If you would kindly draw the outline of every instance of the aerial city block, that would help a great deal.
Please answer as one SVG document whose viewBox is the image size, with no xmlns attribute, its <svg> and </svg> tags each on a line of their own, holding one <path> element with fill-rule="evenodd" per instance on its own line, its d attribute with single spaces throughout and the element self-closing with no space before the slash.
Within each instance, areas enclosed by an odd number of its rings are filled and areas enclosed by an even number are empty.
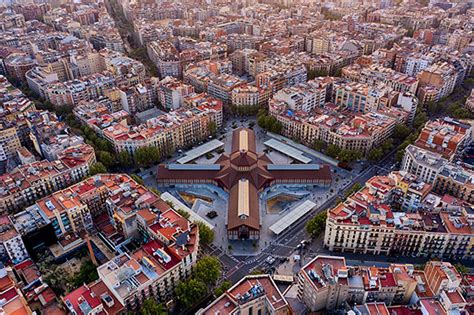
<svg viewBox="0 0 474 315">
<path fill-rule="evenodd" d="M 191 315 L 474 315 L 474 0 L 0 0 L 0 315 Z"/>
</svg>

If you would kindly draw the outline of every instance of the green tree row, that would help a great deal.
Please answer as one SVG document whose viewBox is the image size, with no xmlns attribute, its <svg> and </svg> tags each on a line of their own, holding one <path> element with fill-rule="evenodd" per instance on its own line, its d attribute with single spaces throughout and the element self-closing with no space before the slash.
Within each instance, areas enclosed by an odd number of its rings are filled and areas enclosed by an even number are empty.
<svg viewBox="0 0 474 315">
<path fill-rule="evenodd" d="M 260 109 L 257 115 L 257 124 L 262 128 L 268 131 L 276 134 L 280 134 L 282 131 L 282 124 L 274 117 L 270 115 L 268 115 L 267 111 L 263 109 Z"/>
<path fill-rule="evenodd" d="M 306 232 L 313 238 L 317 238 L 324 230 L 326 225 L 327 216 L 327 212 L 325 211 L 319 213 L 307 222 L 305 228 L 306 228 Z"/>
<path fill-rule="evenodd" d="M 241 106 L 231 105 L 230 108 L 231 113 L 238 116 L 254 116 L 259 112 L 260 108 L 258 105 L 254 106 Z"/>
<path fill-rule="evenodd" d="M 214 287 L 221 275 L 221 265 L 218 259 L 212 256 L 206 256 L 198 260 L 198 261 L 193 269 L 191 277 L 187 280 L 179 283 L 175 291 L 177 299 L 182 307 L 188 308 L 194 305 L 203 299 L 213 287 Z"/>
</svg>

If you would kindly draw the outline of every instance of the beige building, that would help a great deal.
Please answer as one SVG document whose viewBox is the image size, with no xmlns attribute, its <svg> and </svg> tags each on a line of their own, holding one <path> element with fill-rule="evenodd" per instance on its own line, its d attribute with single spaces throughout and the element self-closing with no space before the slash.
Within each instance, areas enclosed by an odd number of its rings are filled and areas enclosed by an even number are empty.
<svg viewBox="0 0 474 315">
<path fill-rule="evenodd" d="M 282 134 L 287 137 L 298 140 L 307 145 L 312 146 L 316 140 L 320 140 L 328 145 L 332 144 L 344 149 L 357 151 L 364 155 L 390 137 L 396 124 L 407 120 L 408 113 L 394 109 L 389 110 L 382 113 L 378 112 L 372 112 L 358 115 L 350 112 L 328 107 L 321 109 L 320 108 L 310 113 L 302 111 L 296 112 L 291 112 L 286 102 L 279 101 L 274 98 L 269 102 L 270 112 L 282 125 Z M 391 113 L 390 117 L 387 113 Z"/>
<path fill-rule="evenodd" d="M 333 309 L 340 307 L 347 301 L 349 293 L 349 287 L 347 282 L 348 270 L 345 262 L 345 258 L 341 257 L 336 257 L 318 256 L 302 268 L 298 276 L 298 296 L 312 312 L 317 311 Z"/>
<path fill-rule="evenodd" d="M 11 172 L 0 176 L 0 212 L 10 211 L 16 211 L 34 203 L 39 199 L 47 195 L 71 185 L 89 174 L 90 167 L 96 162 L 94 150 L 91 146 L 84 144 L 82 145 L 68 148 L 61 153 L 58 160 L 51 162 L 44 160 L 20 166 Z"/>
<path fill-rule="evenodd" d="M 0 131 L 0 160 L 3 161 L 17 157 L 17 152 L 21 147 L 20 139 L 17 134 L 17 130 L 14 126 L 9 128 L 5 128 Z"/>
<path fill-rule="evenodd" d="M 232 91 L 232 105 L 238 107 L 252 107 L 259 106 L 261 102 L 260 101 L 260 89 L 254 86 L 245 85 L 240 87 L 234 88 Z"/>
<path fill-rule="evenodd" d="M 369 180 L 365 187 L 329 211 L 324 238 L 324 246 L 333 251 L 350 252 L 377 255 L 432 257 L 458 259 L 472 259 L 471 252 L 474 245 L 474 235 L 471 227 L 468 223 L 469 217 L 463 209 L 458 200 L 448 195 L 437 196 L 431 193 L 405 194 L 404 200 L 412 200 L 411 204 L 402 212 L 399 203 L 393 202 L 401 198 L 400 192 L 404 190 L 402 182 L 397 183 L 380 175 Z M 413 181 L 413 188 L 418 187 L 419 183 Z M 414 195 L 419 195 L 418 201 L 412 199 Z M 430 211 L 421 211 L 426 209 Z"/>
<path fill-rule="evenodd" d="M 242 279 L 224 293 L 205 308 L 200 310 L 195 314 L 200 315 L 231 314 L 233 315 L 242 314 L 258 314 L 281 315 L 286 315 L 292 313 L 291 307 L 273 280 L 271 276 L 267 275 L 249 275 Z"/>
</svg>

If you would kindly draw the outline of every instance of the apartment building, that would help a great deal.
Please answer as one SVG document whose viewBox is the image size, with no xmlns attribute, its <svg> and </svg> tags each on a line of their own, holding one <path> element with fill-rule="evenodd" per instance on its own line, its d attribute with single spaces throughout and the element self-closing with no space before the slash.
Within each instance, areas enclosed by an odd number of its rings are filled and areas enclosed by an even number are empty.
<svg viewBox="0 0 474 315">
<path fill-rule="evenodd" d="M 17 129 L 16 127 L 1 126 L 0 135 L 0 161 L 4 161 L 15 158 L 17 155 L 17 150 L 19 150 L 22 145 L 18 136 Z"/>
<path fill-rule="evenodd" d="M 416 146 L 433 152 L 441 154 L 443 158 L 452 161 L 461 153 L 465 146 L 470 143 L 472 138 L 471 133 L 472 127 L 469 125 L 447 117 L 445 118 L 427 122 L 421 132 L 415 143 Z"/>
<path fill-rule="evenodd" d="M 154 41 L 147 44 L 147 52 L 149 57 L 155 64 L 159 72 L 160 78 L 164 78 L 168 76 L 179 78 L 183 77 L 182 76 L 182 68 L 178 50 L 175 47 L 171 42 L 167 41 Z"/>
<path fill-rule="evenodd" d="M 145 46 L 149 43 L 155 41 L 160 41 L 167 40 L 173 36 L 171 28 L 163 24 L 159 21 L 151 21 L 139 19 L 133 21 L 133 27 L 135 31 L 136 36 L 135 36 L 141 46 Z"/>
<path fill-rule="evenodd" d="M 282 134 L 293 139 L 297 139 L 306 145 L 312 146 L 315 140 L 320 140 L 328 145 L 331 144 L 335 145 L 342 149 L 353 150 L 366 154 L 374 148 L 390 137 L 393 132 L 395 125 L 406 120 L 408 116 L 406 112 L 401 111 L 394 109 L 387 110 L 384 112 L 372 112 L 364 114 L 357 114 L 347 111 L 342 111 L 333 105 L 328 104 L 323 108 L 309 113 L 301 111 L 297 111 L 293 112 L 286 103 L 273 99 L 269 102 L 270 114 L 276 118 L 282 125 Z M 390 112 L 390 116 L 386 114 Z"/>
<path fill-rule="evenodd" d="M 394 70 L 399 72 L 404 73 L 412 77 L 416 77 L 419 73 L 427 68 L 433 64 L 437 59 L 435 55 L 431 53 L 414 52 L 408 51 L 406 52 L 402 51 L 396 53 L 395 57 L 394 66 Z"/>
<path fill-rule="evenodd" d="M 249 59 L 251 55 L 253 55 L 257 54 L 257 50 L 253 49 L 250 49 L 246 48 L 248 49 L 243 49 L 237 50 L 232 53 L 229 55 L 229 59 L 232 63 L 232 68 L 234 72 L 238 75 L 242 75 L 249 72 Z"/>
<path fill-rule="evenodd" d="M 371 86 L 376 86 L 380 84 L 387 86 L 392 90 L 402 93 L 410 93 L 415 94 L 417 91 L 418 83 L 417 79 L 406 74 L 400 73 L 392 69 L 373 64 L 366 67 L 363 67 L 358 64 L 353 64 L 342 68 L 342 77 L 347 78 L 354 82 L 358 82 L 370 85 Z"/>
<path fill-rule="evenodd" d="M 69 148 L 59 155 L 59 159 L 51 162 L 46 160 L 33 162 L 33 163 L 20 166 L 11 172 L 1 176 L 0 199 L 0 212 L 10 212 L 15 211 L 32 204 L 37 200 L 56 191 L 64 188 L 80 180 L 88 174 L 90 168 L 95 162 L 95 154 L 93 148 L 88 145 L 84 144 L 80 146 Z"/>
<path fill-rule="evenodd" d="M 232 61 L 224 59 L 222 60 L 214 61 L 208 60 L 202 61 L 188 65 L 185 70 L 183 76 L 183 81 L 187 84 L 192 85 L 197 93 L 207 92 L 209 82 L 211 77 L 225 74 L 230 75 L 232 74 Z"/>
<path fill-rule="evenodd" d="M 53 83 L 48 85 L 46 91 L 46 98 L 53 104 L 57 106 L 74 106 L 82 101 L 86 101 L 97 98 L 104 95 L 104 91 L 115 86 L 117 84 L 112 74 L 108 72 L 104 72 L 104 74 L 95 74 L 80 80 L 74 80 L 70 81 Z"/>
<path fill-rule="evenodd" d="M 310 112 L 316 108 L 321 108 L 325 106 L 327 95 L 327 89 L 326 85 L 322 84 L 318 81 L 313 80 L 306 83 L 298 84 L 294 86 L 282 89 L 273 95 L 272 101 L 285 103 L 291 111 L 300 112 L 298 111 Z"/>
<path fill-rule="evenodd" d="M 232 102 L 232 91 L 236 88 L 243 86 L 246 82 L 235 76 L 227 74 L 221 74 L 216 76 L 211 76 L 207 86 L 207 91 L 210 95 L 219 99 L 226 105 L 230 105 Z"/>
<path fill-rule="evenodd" d="M 75 56 L 70 56 L 70 63 L 69 67 L 72 74 L 74 78 L 80 78 L 85 76 L 89 76 L 96 73 L 101 72 L 106 70 L 105 64 L 102 55 L 97 52 L 91 53 L 85 55 Z"/>
<path fill-rule="evenodd" d="M 243 278 L 215 300 L 208 307 L 198 310 L 197 315 L 229 314 L 259 314 L 282 315 L 291 313 L 291 307 L 273 280 L 271 276 L 267 275 L 251 275 Z"/>
<path fill-rule="evenodd" d="M 390 201 L 393 209 L 401 209 L 402 211 L 411 212 L 417 211 L 423 207 L 423 202 L 431 191 L 432 187 L 431 185 L 426 183 L 417 176 L 407 172 L 400 171 L 398 172 L 393 172 L 388 175 L 388 182 L 385 182 L 389 188 L 386 201 Z M 373 188 L 378 189 L 377 185 L 385 179 L 379 178 L 382 181 L 371 181 L 367 182 L 369 188 Z M 395 188 L 390 187 L 393 184 Z"/>
<path fill-rule="evenodd" d="M 308 52 L 315 54 L 322 54 L 330 52 L 332 49 L 332 40 L 329 36 L 319 33 L 317 34 L 312 34 L 308 35 L 305 39 L 305 50 Z"/>
<path fill-rule="evenodd" d="M 263 59 L 258 67 L 261 67 L 262 72 L 258 72 L 253 75 L 250 71 L 250 74 L 256 78 L 257 86 L 266 86 L 272 88 L 272 93 L 275 93 L 279 90 L 285 87 L 289 87 L 301 83 L 305 83 L 307 80 L 307 70 L 304 64 L 299 60 L 297 55 L 293 54 L 289 54 L 288 56 L 278 56 Z"/>
<path fill-rule="evenodd" d="M 167 110 L 177 110 L 183 106 L 185 97 L 186 97 L 194 93 L 194 87 L 190 85 L 184 83 L 180 81 L 173 77 L 167 77 L 160 81 L 157 88 L 158 100 L 163 108 Z"/>
<path fill-rule="evenodd" d="M 29 255 L 24 244 L 20 234 L 16 231 L 8 216 L 0 216 L 0 221 L 1 225 L 0 232 L 0 259 L 3 263 L 9 261 L 14 264 L 17 264 L 29 258 Z"/>
<path fill-rule="evenodd" d="M 140 125 L 131 127 L 118 124 L 108 127 L 103 130 L 103 134 L 104 138 L 112 143 L 117 153 L 125 150 L 132 154 L 140 147 L 154 146 L 159 148 L 160 152 L 165 154 L 174 148 L 182 148 L 193 145 L 197 142 L 201 141 L 209 136 L 210 132 L 209 127 L 209 122 L 215 122 L 218 128 L 222 125 L 222 114 L 223 106 L 221 101 L 215 98 L 203 97 L 201 94 L 196 101 L 199 107 L 189 108 L 184 108 L 155 117 Z"/>
<path fill-rule="evenodd" d="M 104 49 L 100 51 L 100 52 L 107 71 L 112 73 L 118 82 L 123 81 L 124 84 L 134 85 L 143 81 L 146 77 L 146 69 L 144 65 L 140 62 L 134 59 L 130 58 L 119 52 Z"/>
<path fill-rule="evenodd" d="M 58 82 L 59 80 L 58 74 L 53 70 L 51 66 L 46 67 L 35 67 L 28 71 L 25 75 L 27 82 L 28 86 L 34 93 L 42 98 L 47 98 L 46 90 L 48 85 Z"/>
<path fill-rule="evenodd" d="M 33 314 L 25 298 L 20 289 L 15 286 L 14 278 L 13 274 L 9 274 L 6 269 L 3 263 L 0 267 L 0 298 L 3 302 L 1 306 L 0 305 L 0 310 L 6 314 L 24 314 L 29 315 Z"/>
<path fill-rule="evenodd" d="M 473 34 L 470 31 L 461 29 L 456 29 L 450 34 L 446 44 L 455 50 L 459 51 L 463 51 L 472 41 Z"/>
<path fill-rule="evenodd" d="M 371 86 L 366 84 L 354 82 L 334 82 L 333 87 L 334 99 L 334 103 L 343 109 L 347 109 L 356 113 L 364 113 L 378 110 L 382 107 L 390 107 L 391 104 L 396 104 L 398 93 L 391 92 L 389 88 L 380 84 L 376 86 Z"/>
<path fill-rule="evenodd" d="M 458 75 L 458 73 L 454 65 L 446 62 L 437 62 L 426 68 L 417 75 L 420 87 L 417 94 L 418 97 L 423 104 L 434 101 L 436 102 L 452 93 L 455 87 Z"/>
<path fill-rule="evenodd" d="M 435 181 L 439 173 L 448 162 L 448 160 L 444 159 L 439 153 L 435 153 L 415 146 L 410 144 L 405 150 L 405 154 L 403 158 L 401 166 L 401 170 L 411 173 L 417 176 L 425 182 L 431 184 Z"/>
<path fill-rule="evenodd" d="M 76 118 L 79 119 L 82 124 L 86 125 L 92 129 L 100 136 L 102 136 L 102 130 L 110 126 L 117 123 L 127 126 L 129 118 L 129 113 L 123 110 L 119 111 L 113 112 L 103 103 L 99 101 L 90 101 L 88 102 L 84 102 L 75 107 L 73 112 Z"/>
<path fill-rule="evenodd" d="M 341 306 L 347 300 L 349 292 L 348 282 L 348 269 L 345 262 L 345 258 L 341 257 L 334 257 L 318 256 L 302 268 L 298 276 L 298 296 L 311 311 L 318 311 L 328 309 L 335 309 Z"/>
<path fill-rule="evenodd" d="M 447 313 L 461 312 L 466 308 L 467 303 L 462 293 L 461 288 L 462 277 L 451 263 L 447 262 L 431 261 L 425 265 L 424 272 L 427 284 L 435 295 L 439 297 L 439 302 Z"/>
<path fill-rule="evenodd" d="M 410 283 L 410 289 L 402 289 L 411 299 L 401 303 L 395 299 L 396 305 L 389 302 L 382 301 L 379 299 L 370 299 L 371 302 L 359 303 L 349 308 L 348 313 L 373 315 L 380 314 L 443 314 L 443 315 L 468 312 L 468 304 L 462 294 L 458 281 L 461 277 L 456 270 L 450 263 L 446 263 L 435 261 L 428 261 L 424 270 L 414 270 L 413 265 L 393 264 L 389 266 L 389 272 L 384 273 L 381 268 L 371 267 L 371 272 L 379 272 L 370 283 L 375 286 L 379 283 L 383 285 L 391 282 L 392 273 L 399 287 L 398 292 L 402 293 L 401 287 Z M 439 284 L 435 281 L 449 285 L 445 287 L 439 288 Z M 354 283 L 357 279 L 357 274 L 353 279 L 349 273 L 349 278 Z M 359 267 L 349 267 L 350 271 Z M 371 289 L 368 294 L 373 296 Z"/>
<path fill-rule="evenodd" d="M 155 107 L 156 102 L 158 97 L 157 92 L 156 83 L 152 82 L 145 82 L 134 85 L 120 88 L 120 97 L 121 107 L 127 112 L 132 115 L 142 112 Z"/>
<path fill-rule="evenodd" d="M 104 313 L 114 315 L 122 313 L 124 309 L 124 307 L 101 280 L 97 280 L 96 282 L 89 284 L 85 284 L 61 298 L 66 307 L 69 312 L 79 314 L 85 310 L 94 313 Z"/>
<path fill-rule="evenodd" d="M 98 311 L 110 310 L 111 314 L 116 314 L 125 307 L 130 310 L 136 309 L 147 298 L 167 300 L 171 297 L 178 282 L 187 278 L 196 262 L 199 245 L 198 227 L 180 215 L 158 196 L 134 181 L 126 174 L 101 174 L 86 179 L 76 184 L 38 200 L 35 204 L 13 217 L 15 229 L 23 236 L 32 235 L 47 227 L 52 228 L 57 239 L 67 241 L 69 236 L 95 228 L 101 232 L 105 243 L 116 250 L 123 241 L 131 237 L 142 237 L 145 243 L 137 249 L 123 251 L 111 260 L 101 264 L 98 268 L 99 280 L 81 287 L 62 298 L 70 312 L 88 306 L 92 309 Z M 96 220 L 94 225 L 92 217 Z"/>
<path fill-rule="evenodd" d="M 470 94 L 468 98 L 466 100 L 465 107 L 472 112 L 474 112 L 474 89 L 472 89 Z"/>
<path fill-rule="evenodd" d="M 398 94 L 397 103 L 397 107 L 401 108 L 405 111 L 409 113 L 408 120 L 408 124 L 412 124 L 416 114 L 419 102 L 417 97 L 414 94 L 406 92 L 407 93 L 402 93 Z"/>
<path fill-rule="evenodd" d="M 410 207 L 405 212 L 397 212 L 396 205 L 392 201 L 386 202 L 380 196 L 374 185 L 366 185 L 363 189 L 356 193 L 345 201 L 329 211 L 325 234 L 324 245 L 332 251 L 343 251 L 369 254 L 400 255 L 406 256 L 411 255 L 419 257 L 430 257 L 466 259 L 472 259 L 473 234 L 466 213 L 456 200 L 448 195 L 437 197 L 432 193 L 426 195 L 417 211 Z M 379 181 L 379 177 L 374 177 L 369 182 Z M 436 202 L 440 199 L 444 202 Z"/>
<path fill-rule="evenodd" d="M 266 95 L 257 87 L 246 84 L 244 85 L 233 89 L 231 93 L 231 102 L 232 106 L 239 108 L 246 107 L 256 107 L 262 104 L 263 105 L 269 99 L 264 97 L 269 95 Z"/>
<path fill-rule="evenodd" d="M 27 54 L 23 53 L 14 53 L 7 56 L 3 61 L 6 70 L 9 76 L 17 80 L 26 81 L 26 72 L 36 66 L 37 61 Z"/>
<path fill-rule="evenodd" d="M 472 203 L 474 202 L 474 173 L 455 164 L 447 163 L 440 170 L 433 184 L 433 190 L 440 194 L 448 194 L 465 201 Z"/>
</svg>

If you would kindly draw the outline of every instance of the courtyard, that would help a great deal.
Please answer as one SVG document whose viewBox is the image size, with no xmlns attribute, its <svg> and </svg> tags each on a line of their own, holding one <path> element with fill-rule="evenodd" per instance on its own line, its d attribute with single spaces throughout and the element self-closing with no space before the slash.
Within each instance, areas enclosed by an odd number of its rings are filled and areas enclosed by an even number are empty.
<svg viewBox="0 0 474 315">
<path fill-rule="evenodd" d="M 148 176 L 144 177 L 146 184 L 156 188 L 162 192 L 168 192 L 205 220 L 214 227 L 215 236 L 214 245 L 234 256 L 240 256 L 257 255 L 274 241 L 277 236 L 269 228 L 305 201 L 310 200 L 315 203 L 314 208 L 318 207 L 351 183 L 351 173 L 331 165 L 331 172 L 333 176 L 331 187 L 321 187 L 317 185 L 306 185 L 284 184 L 273 185 L 264 189 L 258 195 L 261 228 L 259 240 L 228 240 L 226 224 L 227 220 L 229 193 L 217 186 L 209 184 L 194 184 L 158 185 L 154 176 Z M 230 153 L 232 145 L 232 132 L 238 127 L 251 127 L 255 133 L 257 153 L 265 152 L 274 165 L 280 165 L 297 164 L 291 157 L 266 147 L 264 143 L 271 138 L 266 132 L 250 121 L 241 119 L 228 121 L 217 138 L 224 143 L 224 152 Z M 217 150 L 196 159 L 192 164 L 214 164 L 221 154 Z M 315 156 L 306 154 L 313 164 L 320 164 L 324 163 Z M 164 163 L 173 163 L 186 153 L 182 152 Z M 143 175 L 151 174 L 147 172 Z"/>
</svg>

